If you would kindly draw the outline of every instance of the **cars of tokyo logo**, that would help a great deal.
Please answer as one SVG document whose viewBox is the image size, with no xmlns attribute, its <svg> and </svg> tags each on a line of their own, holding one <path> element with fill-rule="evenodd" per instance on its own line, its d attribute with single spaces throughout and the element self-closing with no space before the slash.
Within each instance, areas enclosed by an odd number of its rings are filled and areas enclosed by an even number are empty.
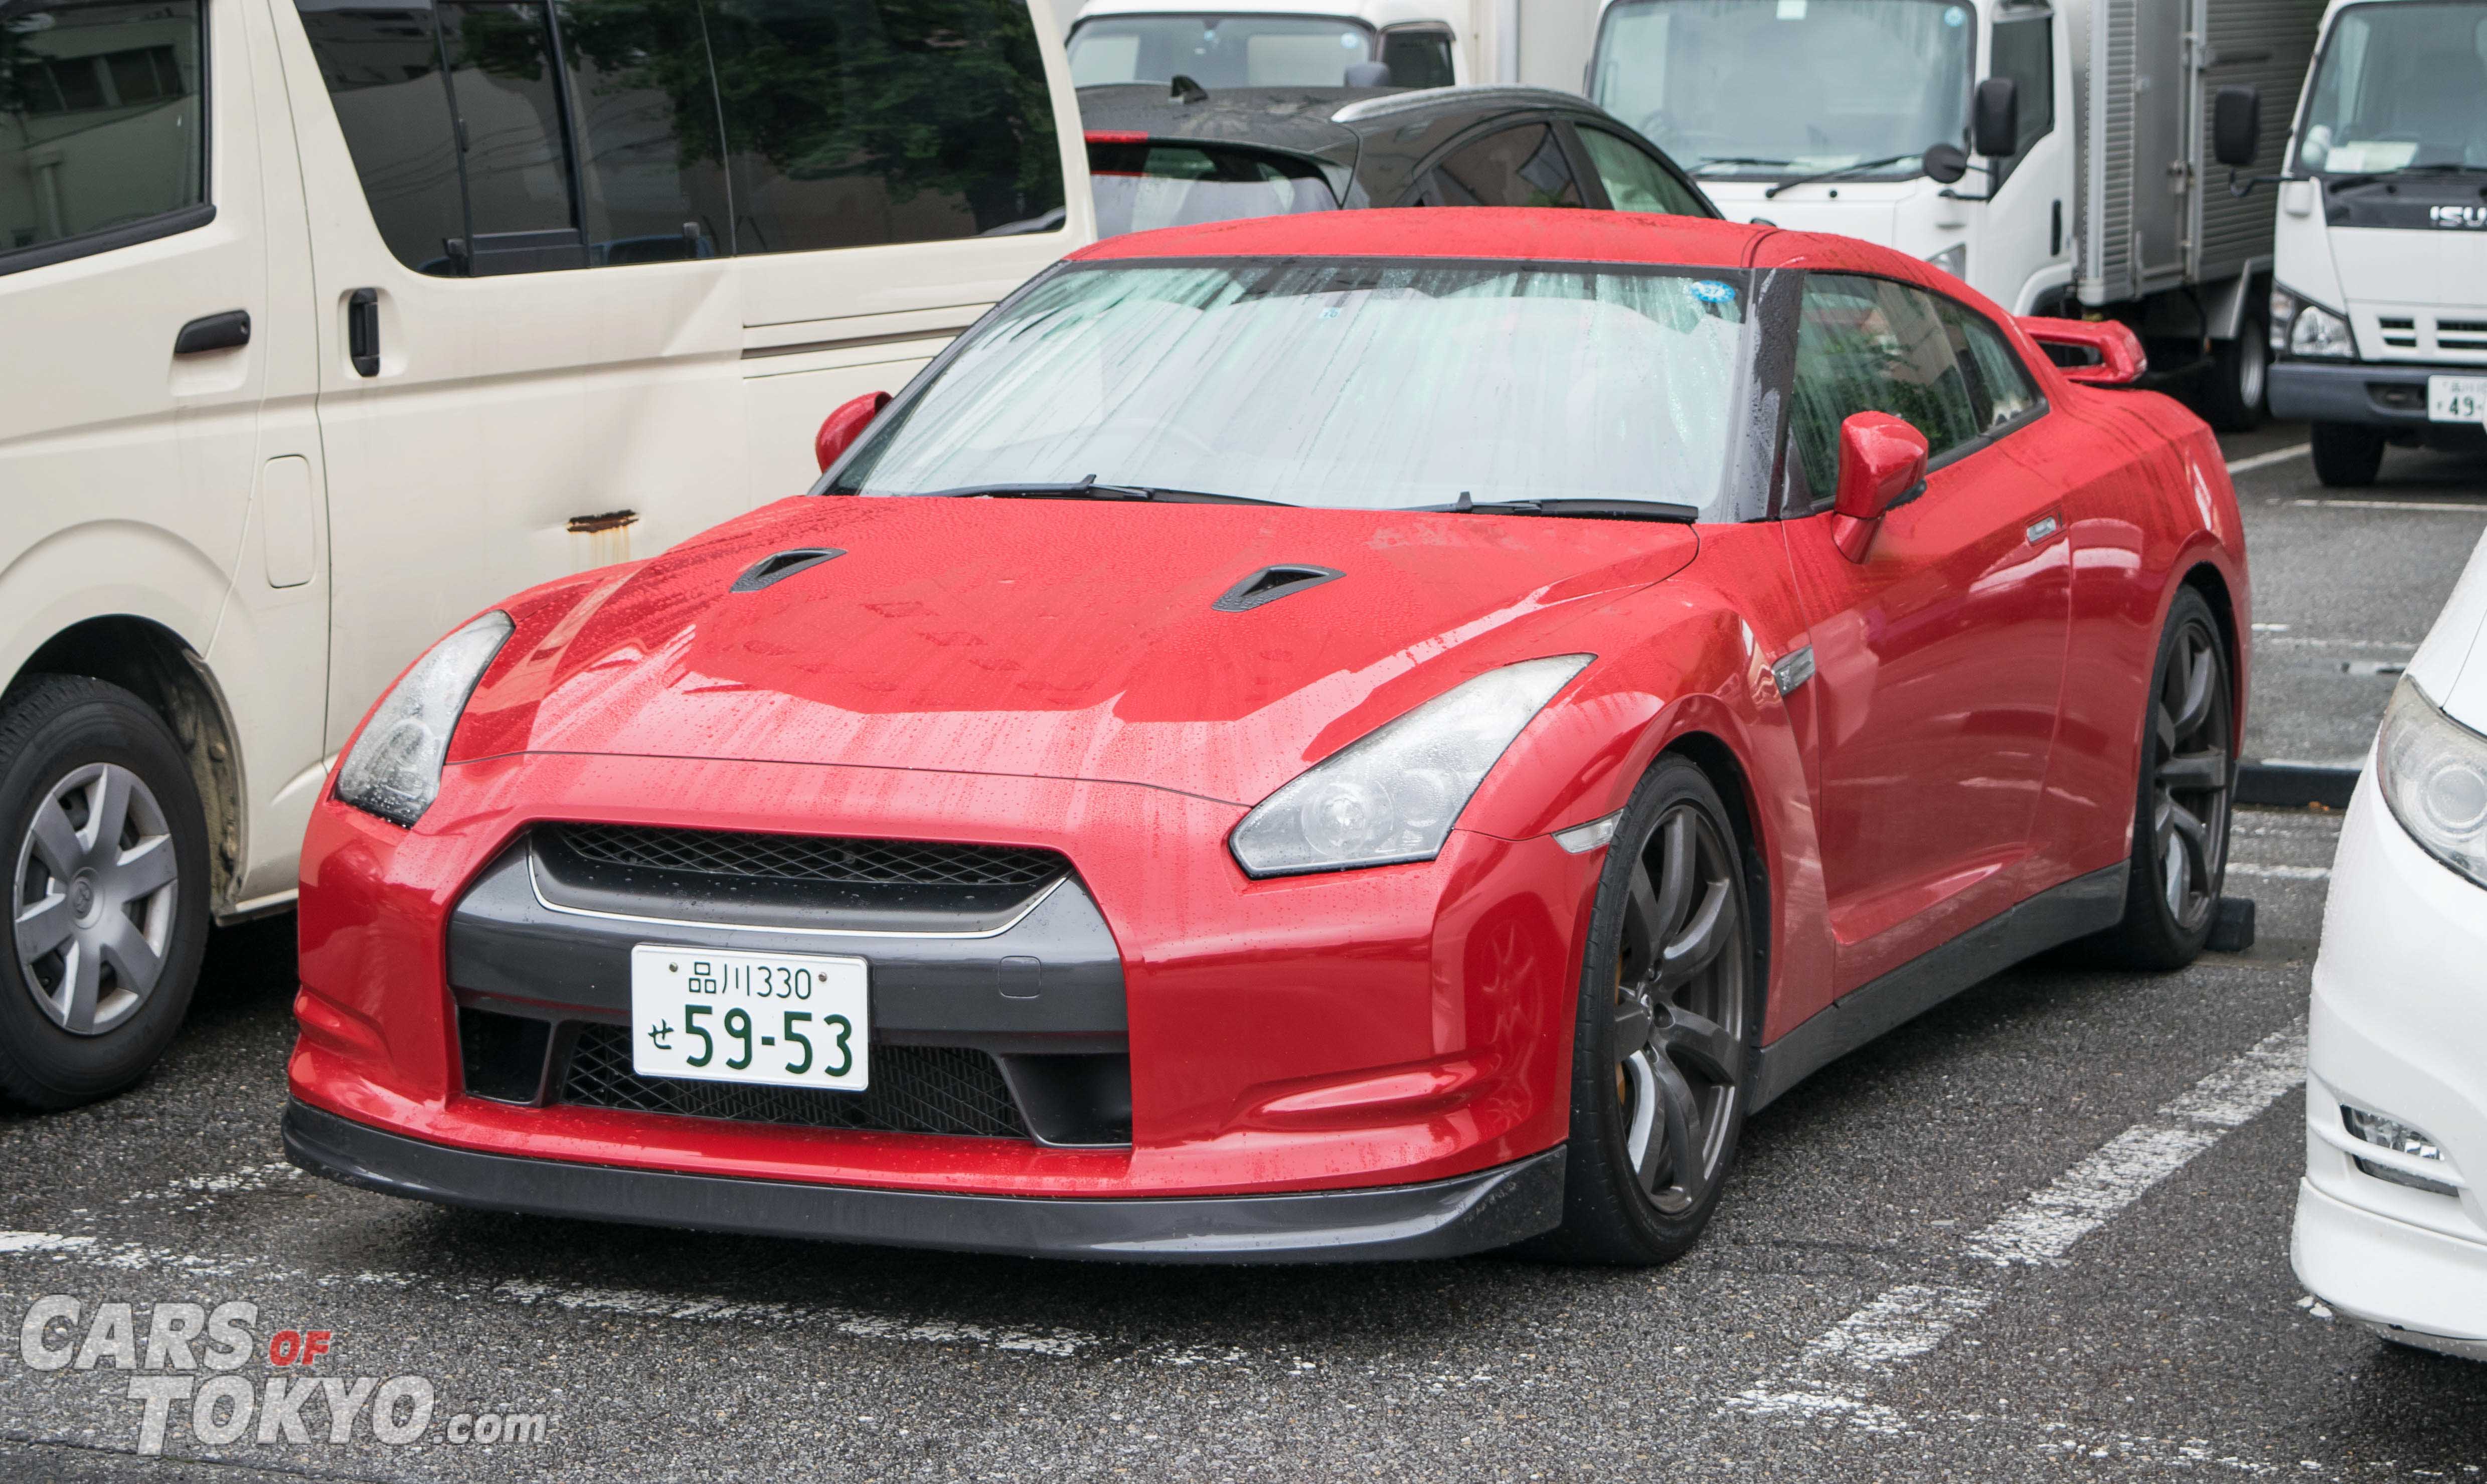
<svg viewBox="0 0 2487 1484">
<path fill-rule="evenodd" d="M 308 1369 L 335 1361 L 340 1335 L 332 1330 L 303 1327 L 276 1328 L 260 1340 L 260 1306 L 245 1300 L 208 1305 L 187 1302 L 103 1302 L 88 1306 L 71 1295 L 48 1295 L 32 1302 L 19 1326 L 19 1359 L 40 1372 L 109 1370 L 130 1372 L 126 1398 L 140 1405 L 138 1453 L 161 1455 L 167 1437 L 183 1431 L 203 1444 L 350 1442 L 358 1432 L 382 1444 L 401 1445 L 435 1440 L 452 1444 L 541 1444 L 546 1440 L 547 1420 L 543 1412 L 477 1411 L 440 1416 L 435 1386 L 428 1376 L 310 1375 Z"/>
</svg>

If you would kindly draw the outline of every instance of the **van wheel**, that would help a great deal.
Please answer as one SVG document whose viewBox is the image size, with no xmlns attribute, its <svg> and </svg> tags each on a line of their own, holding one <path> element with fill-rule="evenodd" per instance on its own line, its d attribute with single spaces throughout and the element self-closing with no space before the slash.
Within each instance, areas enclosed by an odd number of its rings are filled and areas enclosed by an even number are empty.
<svg viewBox="0 0 2487 1484">
<path fill-rule="evenodd" d="M 0 698 L 0 830 L 13 890 L 7 921 L 8 951 L 0 954 L 0 1094 L 37 1109 L 63 1109 L 109 1095 L 134 1083 L 160 1057 L 181 1024 L 195 987 L 209 924 L 207 827 L 198 795 L 177 740 L 156 714 L 126 689 L 85 677 L 43 675 Z"/>
<path fill-rule="evenodd" d="M 2213 342 L 2213 366 L 2201 396 L 2203 416 L 2215 429 L 2224 432 L 2246 432 L 2260 427 L 2266 418 L 2266 392 L 2269 358 L 2268 336 L 2262 317 L 2249 313 L 2241 321 L 2236 339 Z"/>
<path fill-rule="evenodd" d="M 2387 440 L 2379 431 L 2355 425 L 2317 422 L 2311 427 L 2311 455 L 2316 473 L 2324 486 L 2337 488 L 2361 488 L 2370 486 L 2378 475 Z"/>
<path fill-rule="evenodd" d="M 1635 791 L 1611 842 L 1593 905 L 1577 1029 L 1563 1225 L 1532 1246 L 1544 1254 L 1574 1261 L 1635 1265 L 1667 1262 L 1691 1248 L 1719 1201 L 1751 1101 L 1762 1021 L 1763 987 L 1755 946 L 1751 877 L 1724 805 L 1705 774 L 1687 758 L 1663 757 Z"/>
</svg>

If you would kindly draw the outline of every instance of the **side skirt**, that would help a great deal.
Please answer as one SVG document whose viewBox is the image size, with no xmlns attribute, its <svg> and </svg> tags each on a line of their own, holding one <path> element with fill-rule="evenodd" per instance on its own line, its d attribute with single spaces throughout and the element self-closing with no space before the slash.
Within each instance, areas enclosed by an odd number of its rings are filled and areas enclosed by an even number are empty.
<svg viewBox="0 0 2487 1484">
<path fill-rule="evenodd" d="M 1753 1109 L 1767 1106 L 1814 1072 L 1998 972 L 2050 948 L 2112 927 L 2123 918 L 2129 861 L 2076 878 L 2024 901 L 1943 944 L 1842 996 L 1761 1050 Z"/>
</svg>

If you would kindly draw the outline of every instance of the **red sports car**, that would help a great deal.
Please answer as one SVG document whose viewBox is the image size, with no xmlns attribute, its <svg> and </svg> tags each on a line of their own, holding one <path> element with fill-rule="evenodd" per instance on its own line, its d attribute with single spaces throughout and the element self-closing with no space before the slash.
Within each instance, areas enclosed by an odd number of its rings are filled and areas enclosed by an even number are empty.
<svg viewBox="0 0 2487 1484">
<path fill-rule="evenodd" d="M 463 1206 L 877 1243 L 1127 1260 L 1307 1260 L 1452 1254 L 1526 1243 L 1581 1259 L 1647 1263 L 1684 1251 L 1719 1201 L 1745 1119 L 1818 1066 L 2025 956 L 2084 937 L 2134 965 L 2175 966 L 2202 948 L 2221 891 L 2249 616 L 2240 518 L 2213 437 L 2173 401 L 2130 389 L 2139 351 L 2119 325 L 2012 319 L 1942 272 L 1858 241 L 1682 217 L 1484 210 L 1321 213 L 1116 238 L 1032 280 L 890 400 L 839 410 L 823 432 L 823 482 L 650 559 L 548 583 L 478 617 L 412 666 L 362 725 L 303 851 L 299 1021 L 285 1137 L 298 1163 L 355 1185 Z"/>
</svg>

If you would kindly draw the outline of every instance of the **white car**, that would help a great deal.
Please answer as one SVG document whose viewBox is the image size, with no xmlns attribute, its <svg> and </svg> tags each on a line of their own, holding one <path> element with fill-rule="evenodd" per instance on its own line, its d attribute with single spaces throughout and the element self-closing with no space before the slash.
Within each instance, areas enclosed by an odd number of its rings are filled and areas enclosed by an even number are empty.
<svg viewBox="0 0 2487 1484">
<path fill-rule="evenodd" d="M 58 1107 L 126 1086 L 161 1053 L 187 1005 L 209 927 L 291 903 L 303 826 L 336 752 L 371 701 L 426 645 L 505 594 L 564 574 L 655 551 L 813 480 L 813 434 L 824 413 L 860 394 L 896 389 L 990 304 L 1095 234 L 1075 94 L 1047 0 L 0 0 L 0 874 L 14 892 L 0 938 L 0 1096 Z"/>
<path fill-rule="evenodd" d="M 2336 1310 L 2399 1343 L 2487 1360 L 2487 543 L 2484 539 L 2389 707 L 2376 746 L 2344 821 L 2313 983 L 2306 1093 L 2307 1172 L 2301 1186 L 2293 1240 L 2293 1265 L 2304 1287 Z"/>
</svg>

